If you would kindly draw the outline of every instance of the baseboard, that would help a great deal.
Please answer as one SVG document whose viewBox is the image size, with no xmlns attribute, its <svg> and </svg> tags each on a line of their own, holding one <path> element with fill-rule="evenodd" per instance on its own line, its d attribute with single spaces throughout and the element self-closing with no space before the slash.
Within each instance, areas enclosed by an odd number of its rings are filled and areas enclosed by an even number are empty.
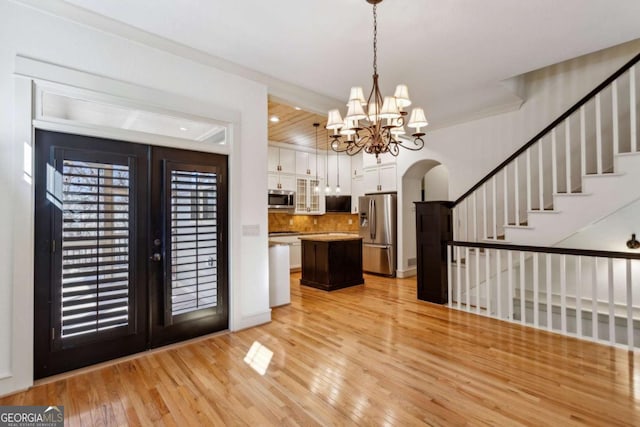
<svg viewBox="0 0 640 427">
<path fill-rule="evenodd" d="M 237 331 L 268 323 L 271 322 L 271 309 L 264 312 L 255 314 L 248 316 L 244 316 L 235 323 L 233 327 L 232 331 Z"/>
<path fill-rule="evenodd" d="M 396 270 L 396 276 L 399 278 L 405 278 L 412 277 L 417 275 L 417 268 L 413 267 L 405 270 L 399 270 L 401 269 Z"/>
</svg>

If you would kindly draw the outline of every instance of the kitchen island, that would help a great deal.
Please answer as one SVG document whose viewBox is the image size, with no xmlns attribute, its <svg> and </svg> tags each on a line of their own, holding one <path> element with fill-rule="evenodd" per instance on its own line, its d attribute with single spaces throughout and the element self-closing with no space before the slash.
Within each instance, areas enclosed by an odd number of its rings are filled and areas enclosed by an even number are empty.
<svg viewBox="0 0 640 427">
<path fill-rule="evenodd" d="M 302 244 L 302 274 L 300 284 L 329 291 L 362 284 L 364 280 L 362 272 L 362 237 L 355 235 L 321 235 L 317 236 L 300 237 Z"/>
</svg>

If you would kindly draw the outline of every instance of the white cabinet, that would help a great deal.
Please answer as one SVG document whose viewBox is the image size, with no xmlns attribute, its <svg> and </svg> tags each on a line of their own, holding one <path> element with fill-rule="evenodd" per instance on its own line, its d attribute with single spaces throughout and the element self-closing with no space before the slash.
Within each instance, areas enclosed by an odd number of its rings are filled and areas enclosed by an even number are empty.
<svg viewBox="0 0 640 427">
<path fill-rule="evenodd" d="M 311 178 L 306 178 L 300 176 L 296 178 L 295 211 L 296 214 L 324 214 L 325 212 L 324 181 L 321 177 L 317 181 L 315 177 Z"/>
<path fill-rule="evenodd" d="M 268 189 L 279 189 L 291 191 L 295 191 L 295 151 L 271 146 L 268 149 Z"/>
<path fill-rule="evenodd" d="M 387 164 L 378 166 L 370 167 L 364 169 L 364 193 L 390 192 L 397 191 L 397 185 L 396 164 Z"/>
<path fill-rule="evenodd" d="M 301 242 L 298 238 L 298 236 L 295 236 L 297 241 L 290 244 L 289 251 L 289 266 L 290 270 L 297 270 L 301 269 Z"/>
<path fill-rule="evenodd" d="M 288 174 L 295 174 L 295 164 L 296 158 L 294 150 L 284 149 L 280 148 L 280 164 L 281 168 L 280 172 Z"/>
<path fill-rule="evenodd" d="M 284 174 L 280 173 L 276 173 L 270 172 L 268 175 L 268 189 L 275 189 L 291 191 L 296 191 L 296 179 L 295 175 Z"/>
<path fill-rule="evenodd" d="M 316 162 L 316 154 L 302 151 L 295 151 L 295 171 L 296 175 L 301 175 L 315 178 L 317 170 L 317 177 L 324 177 L 325 171 L 325 155 L 321 153 L 318 153 Z"/>
<path fill-rule="evenodd" d="M 361 152 L 353 156 L 350 156 L 350 170 L 351 170 L 350 174 L 352 178 L 358 176 L 363 176 L 364 171 L 363 170 L 363 152 Z"/>
<path fill-rule="evenodd" d="M 296 151 L 277 147 L 268 146 L 268 172 L 291 174 L 295 174 L 296 172 L 295 166 L 296 162 Z"/>
<path fill-rule="evenodd" d="M 351 209 L 351 213 L 355 214 L 359 213 L 358 210 L 358 198 L 364 195 L 365 191 L 364 190 L 364 176 L 354 176 L 351 180 L 351 198 L 352 204 Z"/>
<path fill-rule="evenodd" d="M 339 174 L 339 181 L 341 190 L 339 194 L 342 195 L 351 195 L 351 180 L 350 176 L 351 162 L 350 156 L 343 153 L 330 152 L 327 159 L 328 181 L 331 188 L 331 194 L 337 194 L 335 191 L 338 180 L 338 172 Z"/>
<path fill-rule="evenodd" d="M 275 189 L 279 189 L 279 185 L 280 183 L 279 178 L 279 174 L 271 172 L 269 172 L 268 175 L 268 184 L 267 188 L 270 190 Z"/>
<path fill-rule="evenodd" d="M 287 236 L 282 236 L 270 237 L 269 240 L 276 243 L 288 245 L 288 259 L 289 269 L 294 270 L 301 268 L 301 242 L 298 235 L 291 235 Z M 287 271 L 287 280 L 289 279 L 288 275 L 289 271 Z"/>
<path fill-rule="evenodd" d="M 279 150 L 281 150 L 277 147 L 268 146 L 268 172 L 278 172 L 279 160 Z"/>
<path fill-rule="evenodd" d="M 296 175 L 302 175 L 311 176 L 311 169 L 310 154 L 306 152 L 296 151 L 295 156 Z M 314 175 L 315 177 L 315 172 Z"/>
<path fill-rule="evenodd" d="M 285 244 L 269 246 L 269 302 L 270 307 L 275 307 L 290 303 L 290 261 L 291 257 L 290 252 L 290 246 Z"/>
<path fill-rule="evenodd" d="M 389 153 L 380 154 L 376 159 L 375 155 L 362 152 L 362 168 L 369 168 L 375 166 L 390 164 L 395 164 L 396 160 L 395 156 Z"/>
</svg>

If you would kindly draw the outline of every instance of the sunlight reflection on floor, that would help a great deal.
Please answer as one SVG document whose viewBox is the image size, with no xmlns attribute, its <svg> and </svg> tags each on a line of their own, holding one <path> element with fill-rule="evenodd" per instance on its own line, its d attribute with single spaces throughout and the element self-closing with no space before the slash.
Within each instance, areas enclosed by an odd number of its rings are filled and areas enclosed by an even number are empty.
<svg viewBox="0 0 640 427">
<path fill-rule="evenodd" d="M 257 372 L 261 375 L 265 375 L 269 365 L 274 353 L 266 347 L 257 341 L 254 341 L 252 345 L 244 359 L 244 362 L 250 366 Z"/>
</svg>

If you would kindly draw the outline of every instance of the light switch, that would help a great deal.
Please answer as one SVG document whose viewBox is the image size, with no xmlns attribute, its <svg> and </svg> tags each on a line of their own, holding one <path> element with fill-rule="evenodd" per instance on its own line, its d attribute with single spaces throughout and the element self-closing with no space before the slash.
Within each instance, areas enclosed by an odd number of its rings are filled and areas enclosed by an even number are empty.
<svg viewBox="0 0 640 427">
<path fill-rule="evenodd" d="M 315 226 L 316 224 L 317 226 L 317 219 L 314 218 L 313 222 Z"/>
<path fill-rule="evenodd" d="M 350 226 L 353 222 L 352 219 L 348 219 L 348 223 Z"/>
<path fill-rule="evenodd" d="M 294 222 L 293 219 L 290 219 L 289 221 L 289 225 L 293 225 Z"/>
</svg>

